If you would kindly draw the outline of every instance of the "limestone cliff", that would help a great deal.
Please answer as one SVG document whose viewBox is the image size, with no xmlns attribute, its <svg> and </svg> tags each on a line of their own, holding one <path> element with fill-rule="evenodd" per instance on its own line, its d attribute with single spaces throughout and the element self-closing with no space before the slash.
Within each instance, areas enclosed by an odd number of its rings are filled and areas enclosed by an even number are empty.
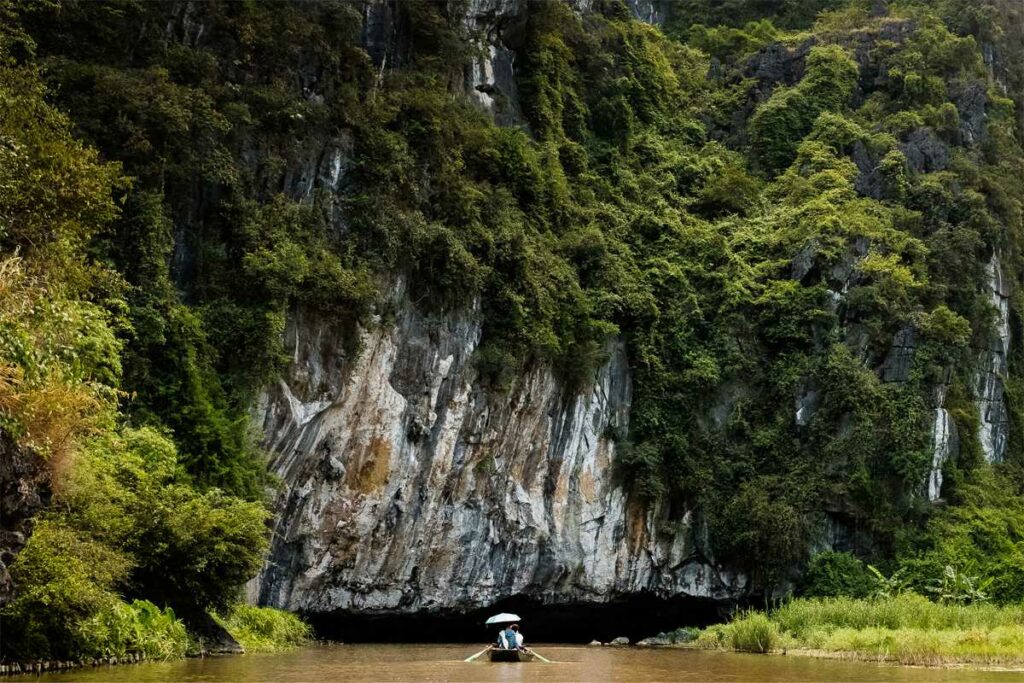
<svg viewBox="0 0 1024 683">
<path fill-rule="evenodd" d="M 548 367 L 534 366 L 505 391 L 488 390 L 475 371 L 474 354 L 481 337 L 481 317 L 477 309 L 436 311 L 421 307 L 399 278 L 382 310 L 394 311 L 365 330 L 301 307 L 292 310 L 284 342 L 293 361 L 287 373 L 264 391 L 254 412 L 275 475 L 281 479 L 271 551 L 262 574 L 249 585 L 251 600 L 308 613 L 421 611 L 479 608 L 514 595 L 554 602 L 601 602 L 643 593 L 734 600 L 752 589 L 746 578 L 716 563 L 697 510 L 646 506 L 630 497 L 615 473 L 615 435 L 627 434 L 631 394 L 630 368 L 622 341 L 608 341 L 606 362 L 581 392 L 565 389 Z M 522 125 L 515 79 L 516 44 L 522 6 L 514 0 L 473 0 L 465 6 L 464 23 L 477 42 L 464 71 L 463 95 L 504 125 Z M 1006 446 L 1007 411 L 1002 388 L 1009 346 L 1009 284 L 996 252 L 987 267 L 991 303 L 997 312 L 997 330 L 989 347 L 978 351 L 974 399 L 980 416 L 980 442 L 988 461 L 1000 461 Z M 312 147 L 304 166 L 289 172 L 285 188 L 297 198 L 344 193 L 349 139 Z M 844 321 L 844 340 L 884 383 L 906 383 L 919 344 L 913 324 L 897 329 L 887 352 L 871 353 L 857 320 Z M 751 108 L 778 85 L 798 82 L 813 39 L 792 46 L 770 45 L 748 61 L 747 74 L 755 84 Z M 399 3 L 363 3 L 363 45 L 381 71 L 404 60 Z M 959 435 L 945 403 L 947 386 L 933 387 L 930 466 L 917 495 L 931 502 L 941 499 L 944 465 L 957 454 Z M 924 126 L 910 133 L 900 148 L 914 174 L 941 171 L 950 165 L 951 147 Z M 987 99 L 981 87 L 966 87 L 957 101 L 960 143 L 967 146 L 983 137 Z M 871 50 L 874 40 L 902 42 L 914 28 L 910 21 L 884 23 L 880 35 L 856 34 L 850 44 L 864 78 L 880 78 Z M 839 308 L 870 245 L 863 239 L 832 272 L 831 307 Z M 881 197 L 880 160 L 856 144 L 852 156 L 858 167 L 857 189 L 863 196 Z M 842 510 L 825 510 L 818 547 L 850 548 L 857 533 L 844 523 Z M 794 425 L 807 427 L 818 407 L 820 388 L 807 384 L 794 397 Z M 793 258 L 791 278 L 798 281 L 820 266 L 814 241 Z M 737 386 L 722 390 L 705 408 L 719 429 L 732 407 L 727 395 L 744 390 Z M 635 17 L 656 23 L 665 20 L 662 3 L 638 0 L 629 4 Z M 333 223 L 345 222 L 329 202 Z"/>
<path fill-rule="evenodd" d="M 267 566 L 254 587 L 260 603 L 311 612 L 346 610 L 419 610 L 478 607 L 518 594 L 551 601 L 603 601 L 627 594 L 646 592 L 727 599 L 744 590 L 744 579 L 717 569 L 697 542 L 694 524 L 667 524 L 664 509 L 647 510 L 633 503 L 615 478 L 613 431 L 626 429 L 632 385 L 622 344 L 610 342 L 607 361 L 580 394 L 566 393 L 549 370 L 538 367 L 518 379 L 508 392 L 492 393 L 480 385 L 471 359 L 481 333 L 475 311 L 425 313 L 412 304 L 401 284 L 393 290 L 396 321 L 359 332 L 362 351 L 351 356 L 342 352 L 345 329 L 308 311 L 295 311 L 285 339 L 294 360 L 290 374 L 263 395 L 257 410 L 274 472 L 283 482 L 272 549 Z"/>
<path fill-rule="evenodd" d="M 294 361 L 288 374 L 263 394 L 256 411 L 273 471 L 282 481 L 271 553 L 264 571 L 250 586 L 251 597 L 262 603 L 309 612 L 473 608 L 518 594 L 553 601 L 604 601 L 639 592 L 730 599 L 745 591 L 745 579 L 715 567 L 693 523 L 668 523 L 668 509 L 647 509 L 630 499 L 615 475 L 613 433 L 626 433 L 630 402 L 630 374 L 622 342 L 609 341 L 606 362 L 583 392 L 567 392 L 548 368 L 535 367 L 506 392 L 488 392 L 476 375 L 472 357 L 481 335 L 478 311 L 425 312 L 414 304 L 401 282 L 391 292 L 395 322 L 379 320 L 372 330 L 353 330 L 308 310 L 296 310 L 289 322 L 285 343 Z M 517 2 L 475 0 L 467 5 L 464 22 L 478 36 L 480 55 L 471 60 L 465 83 L 466 96 L 504 124 L 519 120 L 513 71 Z M 401 60 L 400 4 L 377 2 L 364 5 L 364 42 L 380 69 Z M 328 153 L 294 176 L 306 179 L 297 193 L 307 195 L 315 184 L 337 192 L 344 157 Z M 647 20 L 658 19 L 657 3 L 641 2 L 631 6 Z M 345 353 L 345 338 L 359 336 L 359 353 Z"/>
</svg>

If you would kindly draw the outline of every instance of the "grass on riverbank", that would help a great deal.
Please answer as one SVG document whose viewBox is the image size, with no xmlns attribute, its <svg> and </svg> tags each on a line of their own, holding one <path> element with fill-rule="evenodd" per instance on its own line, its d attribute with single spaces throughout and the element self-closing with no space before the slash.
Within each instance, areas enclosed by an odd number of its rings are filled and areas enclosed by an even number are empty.
<svg viewBox="0 0 1024 683">
<path fill-rule="evenodd" d="M 691 647 L 758 652 L 787 651 L 822 656 L 898 662 L 904 664 L 938 666 L 958 664 L 1005 665 L 1024 664 L 1024 606 L 952 605 L 934 603 L 914 593 L 892 598 L 871 600 L 843 598 L 794 600 L 768 613 L 750 611 L 738 614 L 731 623 L 712 626 L 700 632 Z"/>
<path fill-rule="evenodd" d="M 235 605 L 226 616 L 218 620 L 244 648 L 248 652 L 265 652 L 287 649 L 303 644 L 310 638 L 311 628 L 295 614 L 268 607 L 256 607 L 248 605 Z"/>
</svg>

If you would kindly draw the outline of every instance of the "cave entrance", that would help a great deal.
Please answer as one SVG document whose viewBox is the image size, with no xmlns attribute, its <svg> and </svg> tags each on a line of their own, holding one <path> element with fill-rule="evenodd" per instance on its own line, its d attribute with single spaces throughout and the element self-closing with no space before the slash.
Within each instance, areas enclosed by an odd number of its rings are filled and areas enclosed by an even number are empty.
<svg viewBox="0 0 1024 683">
<path fill-rule="evenodd" d="M 586 643 L 595 639 L 605 642 L 623 635 L 634 641 L 683 626 L 704 626 L 724 620 L 732 609 L 733 604 L 692 597 L 664 598 L 642 594 L 603 603 L 546 604 L 533 598 L 513 597 L 498 602 L 486 608 L 464 612 L 365 613 L 339 612 L 306 614 L 318 637 L 334 641 L 391 643 L 400 642 L 487 642 L 496 634 L 497 628 L 483 626 L 485 619 L 498 612 L 512 612 L 523 616 L 523 631 L 530 642 Z"/>
</svg>

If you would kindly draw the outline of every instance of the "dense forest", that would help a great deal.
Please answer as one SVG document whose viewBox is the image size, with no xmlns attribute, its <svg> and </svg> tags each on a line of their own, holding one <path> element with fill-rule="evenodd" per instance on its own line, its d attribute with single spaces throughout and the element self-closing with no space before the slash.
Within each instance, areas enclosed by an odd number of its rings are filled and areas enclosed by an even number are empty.
<svg viewBox="0 0 1024 683">
<path fill-rule="evenodd" d="M 0 0 L 0 469 L 3 479 L 3 657 L 94 657 L 128 651 L 180 657 L 186 637 L 178 617 L 229 609 L 263 560 L 274 488 L 249 413 L 257 394 L 290 363 L 282 339 L 287 317 L 298 303 L 361 328 L 388 324 L 386 284 L 399 273 L 419 291 L 418 307 L 479 310 L 484 336 L 474 361 L 490 392 L 504 392 L 528 366 L 548 365 L 570 391 L 591 383 L 610 337 L 624 340 L 635 385 L 629 427 L 604 435 L 616 444 L 616 475 L 640 504 L 674 501 L 699 510 L 717 561 L 751 575 L 758 593 L 859 594 L 871 564 L 926 592 L 948 567 L 999 603 L 1024 601 L 1024 333 L 1020 297 L 1024 241 L 1024 18 L 1013 0 L 683 0 L 667 4 L 662 26 L 640 22 L 622 0 L 596 0 L 585 10 L 557 0 L 521 3 L 516 28 L 515 101 L 497 95 L 494 110 L 483 110 L 464 83 L 478 37 L 464 20 L 467 0 L 394 2 L 399 37 L 385 64 L 372 52 L 362 0 L 283 3 Z M 338 150 L 332 192 L 316 191 L 301 170 L 312 149 Z M 820 541 L 827 514 L 848 530 L 841 548 Z"/>
</svg>

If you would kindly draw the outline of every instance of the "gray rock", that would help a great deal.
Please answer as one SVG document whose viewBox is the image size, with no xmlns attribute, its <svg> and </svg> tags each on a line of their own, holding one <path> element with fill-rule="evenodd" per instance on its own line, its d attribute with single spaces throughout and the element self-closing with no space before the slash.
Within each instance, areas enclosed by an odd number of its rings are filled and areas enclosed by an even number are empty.
<svg viewBox="0 0 1024 683">
<path fill-rule="evenodd" d="M 627 0 L 628 4 L 633 15 L 641 21 L 655 25 L 660 26 L 666 21 L 672 8 L 672 4 L 671 0 Z"/>
<path fill-rule="evenodd" d="M 782 43 L 771 43 L 750 58 L 744 68 L 745 75 L 761 82 L 759 99 L 766 99 L 776 84 L 793 85 L 802 78 L 805 68 L 806 58 L 816 41 L 808 39 L 795 47 L 790 47 Z"/>
<path fill-rule="evenodd" d="M 1009 416 L 1004 394 L 1004 379 L 1008 370 L 1008 356 L 1011 338 L 1010 323 L 1010 283 L 1003 273 L 1000 254 L 997 250 L 992 255 L 986 267 L 989 301 L 996 312 L 995 329 L 986 349 L 978 354 L 975 376 L 975 392 L 980 421 L 979 438 L 987 461 L 992 462 L 1002 462 L 1007 443 L 1009 428 Z"/>
<path fill-rule="evenodd" d="M 815 264 L 815 261 L 820 244 L 817 240 L 811 239 L 806 243 L 792 260 L 790 267 L 791 273 L 790 277 L 794 280 L 802 280 L 811 270 Z"/>
<path fill-rule="evenodd" d="M 330 481 L 337 481 L 343 478 L 346 473 L 346 469 L 343 463 L 337 457 L 332 455 L 327 459 L 326 478 Z"/>
<path fill-rule="evenodd" d="M 988 97 L 985 84 L 980 82 L 973 82 L 965 87 L 955 96 L 954 101 L 960 117 L 960 124 L 958 132 L 961 144 L 969 145 L 979 143 L 985 140 Z"/>
<path fill-rule="evenodd" d="M 190 634 L 198 644 L 199 655 L 232 654 L 244 654 L 245 650 L 237 640 L 204 609 L 188 604 L 177 604 L 173 605 L 175 613 L 185 624 Z"/>
<path fill-rule="evenodd" d="M 268 387 L 255 409 L 272 471 L 282 482 L 270 552 L 262 572 L 248 587 L 252 601 L 308 613 L 380 612 L 405 613 L 426 609 L 475 609 L 514 595 L 569 602 L 603 600 L 643 593 L 730 599 L 746 590 L 746 578 L 719 569 L 697 550 L 689 512 L 676 512 L 670 521 L 668 506 L 629 506 L 627 493 L 614 475 L 615 441 L 607 438 L 610 424 L 620 433 L 627 434 L 632 381 L 622 341 L 609 340 L 606 361 L 579 394 L 567 394 L 548 367 L 528 369 L 506 392 L 488 391 L 477 376 L 473 357 L 482 333 L 477 310 L 425 313 L 412 305 L 402 283 L 393 287 L 394 325 L 357 330 L 306 309 L 296 310 L 284 334 L 292 366 L 282 381 Z M 343 341 L 356 333 L 361 339 L 358 357 L 345 356 Z M 414 439 L 407 428 L 413 416 L 423 425 Z"/>
<path fill-rule="evenodd" d="M 919 128 L 909 133 L 905 141 L 899 146 L 906 158 L 908 166 L 917 173 L 928 173 L 944 170 L 950 166 L 950 153 L 948 145 L 936 136 L 934 132 L 927 128 Z"/>
<path fill-rule="evenodd" d="M 588 646 L 593 647 L 598 647 L 602 646 L 602 643 L 598 640 L 592 640 L 588 645 Z"/>
<path fill-rule="evenodd" d="M 881 374 L 883 382 L 906 382 L 912 365 L 917 344 L 915 337 L 915 329 L 911 326 L 904 326 L 895 334 L 889 351 L 882 366 Z"/>
<path fill-rule="evenodd" d="M 952 420 L 948 410 L 940 406 L 934 410 L 934 417 L 932 431 L 932 463 L 923 489 L 928 502 L 935 502 L 940 499 L 943 480 L 942 468 L 947 460 L 958 452 L 958 435 L 955 421 Z"/>
<path fill-rule="evenodd" d="M 619 647 L 627 646 L 631 643 L 627 637 L 615 637 L 609 644 L 610 646 Z"/>
<path fill-rule="evenodd" d="M 795 399 L 795 423 L 799 426 L 806 426 L 810 421 L 817 409 L 820 401 L 820 393 L 817 389 L 807 388 L 797 395 Z"/>
<path fill-rule="evenodd" d="M 864 196 L 876 199 L 881 199 L 884 193 L 885 179 L 880 166 L 880 160 L 874 156 L 860 139 L 853 143 L 851 156 L 858 169 L 858 174 L 854 183 L 856 191 Z"/>
<path fill-rule="evenodd" d="M 688 627 L 682 627 L 675 630 L 670 636 L 671 641 L 676 644 L 679 644 L 691 642 L 696 639 L 699 632 L 699 629 Z"/>
<path fill-rule="evenodd" d="M 673 643 L 671 639 L 664 635 L 660 635 L 656 636 L 650 637 L 641 640 L 636 643 L 636 647 L 664 647 L 671 646 Z"/>
</svg>

